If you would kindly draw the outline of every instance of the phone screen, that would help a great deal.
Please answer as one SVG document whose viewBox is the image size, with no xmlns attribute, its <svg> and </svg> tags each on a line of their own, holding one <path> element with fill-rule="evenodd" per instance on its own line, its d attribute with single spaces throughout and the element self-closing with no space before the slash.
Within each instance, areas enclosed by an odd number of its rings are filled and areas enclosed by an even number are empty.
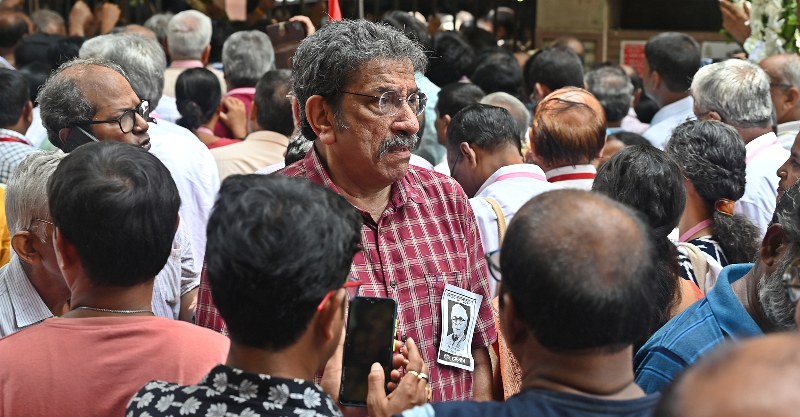
<svg viewBox="0 0 800 417">
<path fill-rule="evenodd" d="M 387 383 L 391 365 L 395 332 L 396 310 L 396 300 L 389 298 L 355 297 L 349 304 L 348 316 L 344 349 L 341 386 L 340 391 L 340 401 L 343 405 L 358 406 L 365 406 L 368 388 L 368 376 L 372 364 L 376 362 L 380 363 L 384 369 Z"/>
</svg>

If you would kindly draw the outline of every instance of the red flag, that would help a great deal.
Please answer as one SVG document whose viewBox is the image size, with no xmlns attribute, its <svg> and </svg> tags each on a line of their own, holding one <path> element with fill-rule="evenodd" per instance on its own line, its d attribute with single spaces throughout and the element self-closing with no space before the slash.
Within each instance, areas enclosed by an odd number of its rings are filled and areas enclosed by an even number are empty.
<svg viewBox="0 0 800 417">
<path fill-rule="evenodd" d="M 341 20 L 342 16 L 341 11 L 338 0 L 328 0 L 328 13 L 330 21 L 337 20 Z"/>
</svg>

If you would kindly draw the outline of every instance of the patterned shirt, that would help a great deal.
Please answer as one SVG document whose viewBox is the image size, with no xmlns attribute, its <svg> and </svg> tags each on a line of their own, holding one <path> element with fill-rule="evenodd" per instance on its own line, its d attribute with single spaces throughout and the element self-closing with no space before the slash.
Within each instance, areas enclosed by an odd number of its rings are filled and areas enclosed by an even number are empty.
<svg viewBox="0 0 800 417">
<path fill-rule="evenodd" d="M 189 416 L 223 417 L 230 416 L 253 417 L 263 416 L 337 417 L 342 415 L 329 395 L 314 383 L 299 379 L 288 379 L 250 373 L 223 365 L 218 365 L 196 385 L 186 386 L 160 381 L 150 382 L 132 398 L 126 411 L 125 417 Z"/>
<path fill-rule="evenodd" d="M 705 254 L 716 261 L 722 268 L 729 264 L 718 242 L 711 236 L 703 236 L 686 242 L 693 245 L 699 249 Z M 679 275 L 685 279 L 690 280 L 696 284 L 698 283 L 688 252 L 683 247 L 678 247 Z"/>
<path fill-rule="evenodd" d="M 24 135 L 12 130 L 0 128 L 0 183 L 7 183 L 11 175 L 19 164 L 27 156 L 33 153 L 39 152 L 39 150 L 31 145 L 29 140 Z"/>
<path fill-rule="evenodd" d="M 647 393 L 661 392 L 681 371 L 695 363 L 698 359 L 728 338 L 739 339 L 762 335 L 762 331 L 746 310 L 733 292 L 731 285 L 744 276 L 752 268 L 752 264 L 729 265 L 721 271 L 715 286 L 708 292 L 707 296 L 694 304 L 668 322 L 652 336 L 636 354 L 634 358 L 634 367 L 636 375 L 636 383 Z"/>
<path fill-rule="evenodd" d="M 435 363 L 441 335 L 441 298 L 446 284 L 452 284 L 483 296 L 472 341 L 473 348 L 485 348 L 497 338 L 490 307 L 488 276 L 483 251 L 474 216 L 467 197 L 456 181 L 430 170 L 417 169 L 412 166 L 404 177 L 392 186 L 389 203 L 376 223 L 366 211 L 357 209 L 363 218 L 361 241 L 363 249 L 354 256 L 351 274 L 365 283 L 359 290 L 359 296 L 376 297 L 390 297 L 398 301 L 398 337 L 413 337 L 430 368 L 432 402 L 472 398 L 472 374 L 467 371 Z M 279 172 L 283 175 L 308 178 L 312 182 L 323 185 L 338 193 L 338 189 L 329 177 L 316 151 L 309 151 L 303 159 Z M 198 301 L 198 324 L 214 326 L 217 331 L 222 329 L 222 323 L 204 302 L 210 299 L 202 284 Z"/>
</svg>

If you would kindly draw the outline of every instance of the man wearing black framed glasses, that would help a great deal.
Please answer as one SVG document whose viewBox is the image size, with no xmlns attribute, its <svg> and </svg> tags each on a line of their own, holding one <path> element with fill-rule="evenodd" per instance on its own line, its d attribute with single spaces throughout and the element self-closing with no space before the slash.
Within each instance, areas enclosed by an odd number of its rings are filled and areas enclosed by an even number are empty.
<svg viewBox="0 0 800 417">
<path fill-rule="evenodd" d="M 150 150 L 150 140 L 148 132 L 149 110 L 149 101 L 138 97 L 131 87 L 126 75 L 118 65 L 101 59 L 77 59 L 68 62 L 59 67 L 41 89 L 37 98 L 41 108 L 42 121 L 47 131 L 48 138 L 53 145 L 67 152 L 71 151 L 82 144 L 94 141 L 109 140 L 136 145 L 146 150 Z"/>
</svg>

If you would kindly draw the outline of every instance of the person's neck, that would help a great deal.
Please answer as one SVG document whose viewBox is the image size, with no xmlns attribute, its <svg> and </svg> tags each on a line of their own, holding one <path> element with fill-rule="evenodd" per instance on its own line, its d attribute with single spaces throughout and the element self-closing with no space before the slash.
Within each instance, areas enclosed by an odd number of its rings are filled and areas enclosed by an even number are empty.
<svg viewBox="0 0 800 417">
<path fill-rule="evenodd" d="M 69 310 L 68 301 L 70 297 L 70 291 L 60 274 L 56 276 L 49 274 L 45 269 L 40 266 L 32 265 L 20 260 L 22 269 L 28 279 L 45 304 L 54 316 L 60 316 L 64 314 Z"/>
<path fill-rule="evenodd" d="M 746 274 L 735 282 L 731 284 L 731 288 L 734 294 L 749 315 L 764 333 L 775 331 L 774 327 L 764 313 L 758 297 L 758 283 L 766 272 L 766 266 L 758 260 Z"/>
<path fill-rule="evenodd" d="M 608 121 L 607 123 L 607 127 L 610 128 L 620 128 L 622 124 L 622 120 L 618 120 L 620 121 Z"/>
<path fill-rule="evenodd" d="M 152 315 L 152 300 L 154 280 L 150 279 L 143 283 L 128 287 L 110 286 L 98 286 L 92 285 L 88 278 L 83 277 L 75 280 L 71 288 L 72 294 L 70 305 L 71 311 L 63 316 L 68 318 L 109 316 L 118 317 L 124 314 L 84 309 L 77 309 L 81 307 L 88 307 L 96 309 L 119 310 L 142 310 L 147 312 L 132 314 L 125 314 L 126 316 L 135 315 Z"/>
<path fill-rule="evenodd" d="M 632 366 L 632 347 L 629 346 L 620 351 L 612 353 L 604 353 L 596 351 L 581 353 L 556 353 L 542 348 L 534 349 L 519 360 L 522 368 L 522 389 L 534 388 L 553 391 L 618 400 L 639 398 L 645 395 L 639 386 L 635 384 Z"/>
<path fill-rule="evenodd" d="M 681 100 L 691 95 L 688 91 L 679 92 L 675 92 L 664 89 L 665 90 L 660 92 L 657 100 L 659 107 L 663 107 Z"/>
<path fill-rule="evenodd" d="M 352 204 L 362 210 L 369 212 L 374 220 L 377 221 L 389 202 L 391 193 L 391 184 L 369 183 L 370 178 L 363 178 L 357 175 L 350 174 L 347 164 L 329 164 L 324 147 L 317 148 L 317 143 L 312 149 L 316 150 L 321 161 L 326 168 L 331 179 L 338 189 L 341 195 Z M 352 178 L 356 178 L 355 182 Z"/>
<path fill-rule="evenodd" d="M 279 351 L 269 351 L 264 349 L 242 345 L 232 340 L 226 363 L 227 366 L 240 369 L 251 373 L 269 375 L 273 377 L 292 379 L 296 378 L 309 381 L 313 381 L 316 372 L 322 366 L 314 360 L 310 360 L 309 352 L 299 352 L 303 350 L 295 344 Z"/>
<path fill-rule="evenodd" d="M 737 131 L 740 135 L 746 144 L 759 137 L 772 132 L 771 127 L 756 127 L 742 128 L 733 126 Z"/>
<path fill-rule="evenodd" d="M 796 121 L 800 121 L 800 108 L 794 108 L 782 116 L 778 121 L 779 125 L 780 124 Z"/>
<path fill-rule="evenodd" d="M 208 145 L 220 139 L 214 133 L 208 133 L 204 131 L 196 130 L 195 134 L 200 140 L 200 141 L 206 145 Z M 205 123 L 200 125 L 200 127 L 208 129 L 213 132 L 219 117 L 216 113 L 215 115 Z"/>
<path fill-rule="evenodd" d="M 679 232 L 681 236 L 693 227 L 712 217 L 711 213 L 703 200 L 697 196 L 687 192 L 687 196 L 686 205 L 678 226 Z M 709 226 L 697 231 L 686 238 L 687 241 L 698 237 L 711 235 L 713 232 L 713 226 Z"/>
<path fill-rule="evenodd" d="M 504 167 L 524 163 L 523 159 L 519 152 L 516 148 L 506 150 L 501 150 L 491 154 L 485 152 L 482 159 L 482 166 L 478 185 L 484 184 L 495 172 Z"/>
<path fill-rule="evenodd" d="M 0 55 L 10 64 L 15 67 L 16 67 L 16 65 L 14 51 L 13 49 L 0 48 Z"/>
<path fill-rule="evenodd" d="M 4 129 L 10 130 L 20 134 L 24 136 L 30 124 L 26 123 L 21 118 L 13 125 L 12 125 L 1 127 Z"/>
</svg>

